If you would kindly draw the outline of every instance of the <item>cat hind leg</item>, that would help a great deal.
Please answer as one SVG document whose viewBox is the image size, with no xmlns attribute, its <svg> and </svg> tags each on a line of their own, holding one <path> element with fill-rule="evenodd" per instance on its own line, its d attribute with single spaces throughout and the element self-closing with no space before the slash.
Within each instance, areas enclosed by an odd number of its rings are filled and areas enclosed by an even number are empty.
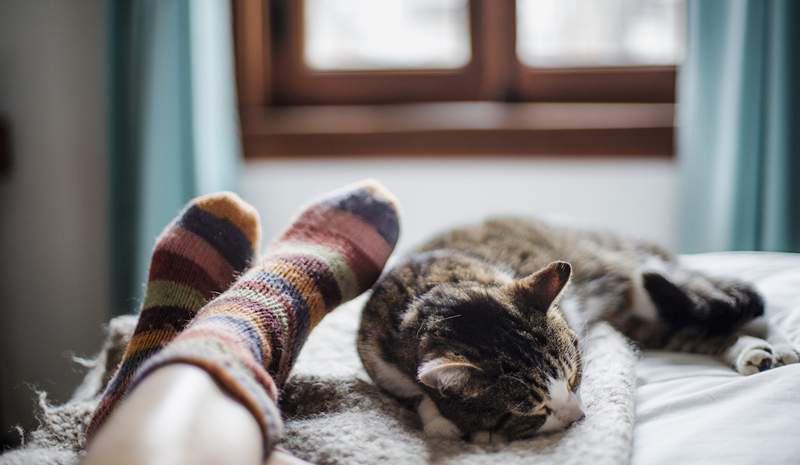
<svg viewBox="0 0 800 465">
<path fill-rule="evenodd" d="M 723 352 L 722 357 L 727 363 L 735 368 L 738 373 L 745 375 L 750 375 L 770 369 L 777 365 L 776 353 L 772 345 L 767 341 L 763 339 L 747 335 L 742 335 L 728 348 Z"/>
<path fill-rule="evenodd" d="M 795 348 L 788 342 L 771 338 L 766 340 L 748 335 L 741 335 L 723 354 L 723 359 L 730 364 L 740 373 L 744 375 L 749 375 L 786 365 L 798 363 L 800 356 Z"/>
<path fill-rule="evenodd" d="M 741 327 L 764 314 L 764 302 L 758 292 L 750 285 L 739 281 L 715 279 L 693 271 L 679 269 L 668 276 L 658 272 L 643 272 L 642 277 L 644 287 L 655 305 L 660 317 L 666 322 L 676 328 L 693 326 L 701 329 L 710 336 L 733 334 Z"/>
</svg>

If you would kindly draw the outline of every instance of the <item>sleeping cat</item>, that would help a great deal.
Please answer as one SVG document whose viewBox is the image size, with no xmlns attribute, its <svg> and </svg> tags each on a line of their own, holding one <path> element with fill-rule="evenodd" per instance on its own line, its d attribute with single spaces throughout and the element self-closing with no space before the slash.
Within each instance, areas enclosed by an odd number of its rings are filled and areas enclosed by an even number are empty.
<svg viewBox="0 0 800 465">
<path fill-rule="evenodd" d="M 536 433 L 562 430 L 584 416 L 577 391 L 581 380 L 580 336 L 588 323 L 605 320 L 641 347 L 719 355 L 741 374 L 750 374 L 799 360 L 792 346 L 776 336 L 769 341 L 743 333 L 743 325 L 763 314 L 763 300 L 751 286 L 739 281 L 714 278 L 682 267 L 675 257 L 656 245 L 604 233 L 565 228 L 539 221 L 507 218 L 450 231 L 425 244 L 381 277 L 364 309 L 358 336 L 358 352 L 368 373 L 377 385 L 400 399 L 414 404 L 428 436 L 463 437 L 479 442 L 530 437 Z"/>
</svg>

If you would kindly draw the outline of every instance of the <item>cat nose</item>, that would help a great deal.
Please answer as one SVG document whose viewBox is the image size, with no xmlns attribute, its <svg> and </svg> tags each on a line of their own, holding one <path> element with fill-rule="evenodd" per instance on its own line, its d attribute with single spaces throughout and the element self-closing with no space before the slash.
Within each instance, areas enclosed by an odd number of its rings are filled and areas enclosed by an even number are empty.
<svg viewBox="0 0 800 465">
<path fill-rule="evenodd" d="M 579 395 L 573 393 L 572 398 L 572 406 L 570 418 L 570 422 L 574 422 L 582 420 L 586 415 L 583 413 L 585 409 Z"/>
<path fill-rule="evenodd" d="M 573 408 L 568 414 L 567 419 L 567 423 L 570 424 L 574 423 L 581 420 L 585 417 L 585 415 L 582 409 L 578 408 Z"/>
<path fill-rule="evenodd" d="M 585 416 L 583 403 L 578 395 L 573 394 L 572 398 L 572 402 L 568 412 L 567 416 L 569 423 L 573 423 L 582 420 Z"/>
</svg>

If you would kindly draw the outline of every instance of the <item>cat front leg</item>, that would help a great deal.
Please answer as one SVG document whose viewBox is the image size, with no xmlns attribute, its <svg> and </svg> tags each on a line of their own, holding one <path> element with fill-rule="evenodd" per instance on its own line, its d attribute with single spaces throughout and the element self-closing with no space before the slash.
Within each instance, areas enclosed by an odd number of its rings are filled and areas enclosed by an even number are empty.
<svg viewBox="0 0 800 465">
<path fill-rule="evenodd" d="M 429 437 L 452 439 L 460 438 L 462 434 L 461 430 L 453 423 L 442 415 L 438 408 L 428 395 L 423 395 L 422 399 L 417 407 L 417 411 L 421 420 L 425 434 Z"/>
<path fill-rule="evenodd" d="M 473 432 L 470 436 L 470 442 L 477 444 L 487 445 L 492 444 L 503 444 L 509 441 L 508 439 L 500 433 L 491 431 L 484 431 Z"/>
</svg>

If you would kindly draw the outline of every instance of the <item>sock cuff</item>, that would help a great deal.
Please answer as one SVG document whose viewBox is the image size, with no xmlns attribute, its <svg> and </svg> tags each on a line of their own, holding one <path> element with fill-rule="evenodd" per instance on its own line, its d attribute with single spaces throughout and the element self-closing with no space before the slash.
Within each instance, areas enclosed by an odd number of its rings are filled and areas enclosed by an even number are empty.
<svg viewBox="0 0 800 465">
<path fill-rule="evenodd" d="M 282 436 L 283 424 L 277 404 L 278 390 L 272 378 L 264 369 L 234 338 L 242 338 L 233 334 L 227 335 L 222 331 L 211 333 L 204 330 L 193 331 L 191 327 L 159 353 L 148 360 L 134 375 L 128 394 L 144 379 L 157 369 L 172 364 L 189 364 L 202 369 L 228 394 L 248 410 L 259 425 L 262 435 L 264 457 L 266 458 Z"/>
</svg>

